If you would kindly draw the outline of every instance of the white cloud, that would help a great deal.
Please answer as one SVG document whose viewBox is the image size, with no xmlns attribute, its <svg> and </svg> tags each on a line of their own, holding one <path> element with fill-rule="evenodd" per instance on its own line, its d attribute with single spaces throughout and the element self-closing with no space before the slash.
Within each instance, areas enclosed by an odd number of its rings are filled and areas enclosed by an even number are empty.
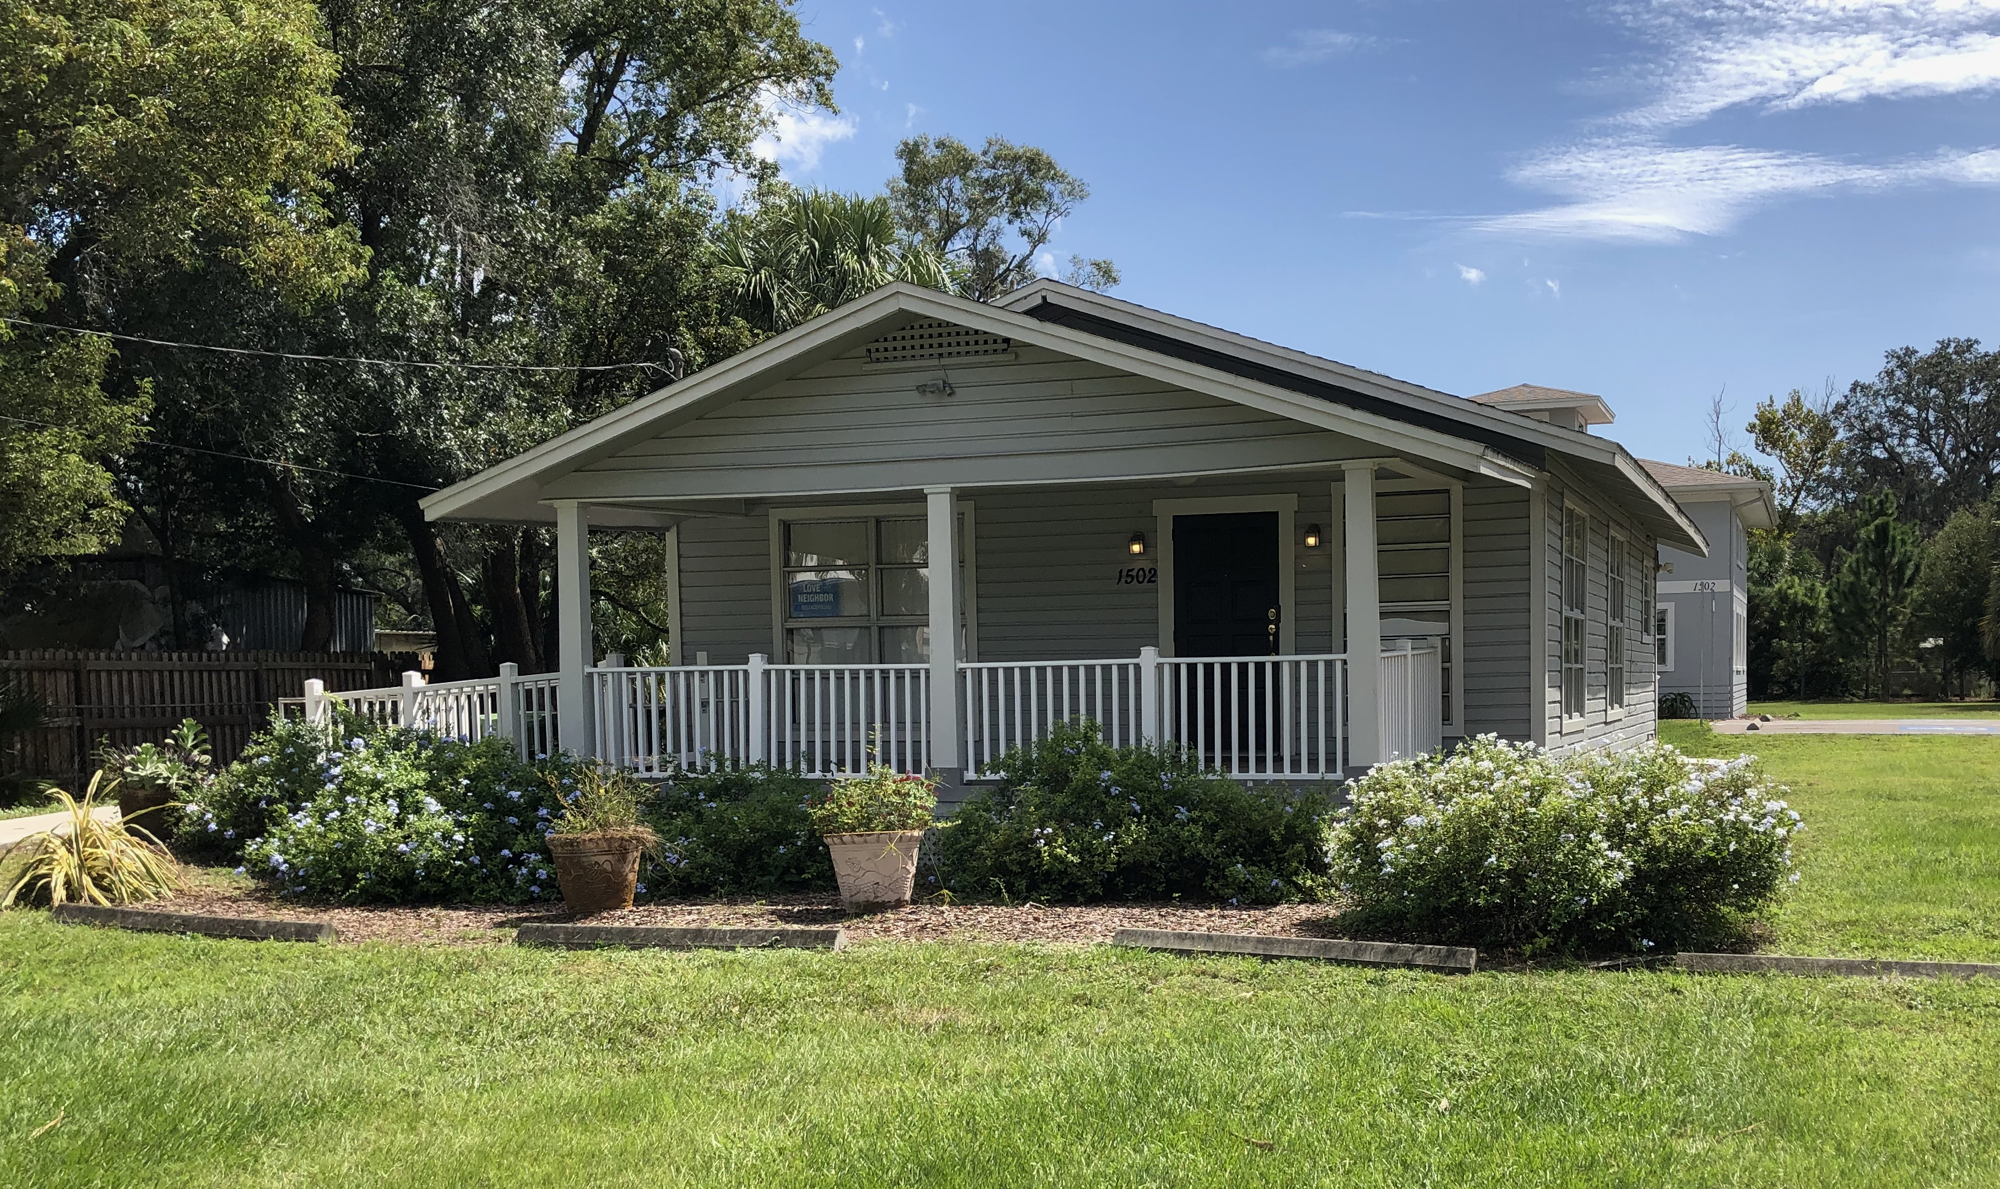
<svg viewBox="0 0 2000 1189">
<path fill-rule="evenodd" d="M 1295 31 L 1288 35 L 1286 44 L 1268 47 L 1262 55 L 1267 64 L 1283 68 L 1295 67 L 1320 62 L 1339 54 L 1349 52 L 1366 44 L 1368 39 L 1359 35 L 1332 29 L 1309 29 Z"/>
<path fill-rule="evenodd" d="M 817 168 L 828 145 L 854 137 L 858 126 L 852 117 L 808 109 L 800 109 L 781 102 L 767 101 L 766 107 L 774 123 L 753 145 L 753 152 L 763 159 L 777 162 L 787 173 L 808 173 Z"/>
<path fill-rule="evenodd" d="M 872 15 L 877 18 L 876 34 L 885 38 L 893 36 L 900 26 L 885 14 L 882 8 L 877 7 L 870 10 Z"/>
<path fill-rule="evenodd" d="M 1480 284 L 1487 278 L 1483 270 L 1461 264 L 1456 264 L 1460 278 L 1469 284 L 1476 286 Z"/>
<path fill-rule="evenodd" d="M 853 38 L 852 43 L 857 54 L 860 54 L 865 49 L 865 37 L 858 35 Z"/>
<path fill-rule="evenodd" d="M 1545 279 L 1545 283 L 1554 297 L 1560 299 L 1560 284 L 1558 280 L 1552 279 Z"/>
<path fill-rule="evenodd" d="M 1602 122 L 1599 135 L 1547 149 L 1510 171 L 1512 180 L 1566 199 L 1544 208 L 1474 221 L 1484 231 L 1615 240 L 1660 241 L 1726 232 L 1753 211 L 1774 202 L 1806 195 L 1927 184 L 2000 185 L 2000 149 L 1944 150 L 1933 156 L 1867 163 L 1815 153 L 1727 144 L 1679 145 L 1669 135 L 1737 107 L 1774 115 L 1808 107 L 2000 90 L 2000 0 L 1653 0 L 1626 12 L 1633 26 L 1659 47 L 1659 60 L 1641 75 L 1649 97 Z"/>
<path fill-rule="evenodd" d="M 1675 147 L 1652 141 L 1611 140 L 1560 148 L 1515 169 L 1513 179 L 1535 187 L 1572 196 L 1570 202 L 1480 221 L 1481 230 L 1617 240 L 1670 241 L 1692 234 L 1713 235 L 1724 233 L 1755 209 L 1777 199 L 1844 190 L 1877 190 L 1922 183 L 2000 185 L 2000 150 L 1942 154 L 1881 164 L 1854 163 L 1820 155 L 1725 146 Z"/>
</svg>

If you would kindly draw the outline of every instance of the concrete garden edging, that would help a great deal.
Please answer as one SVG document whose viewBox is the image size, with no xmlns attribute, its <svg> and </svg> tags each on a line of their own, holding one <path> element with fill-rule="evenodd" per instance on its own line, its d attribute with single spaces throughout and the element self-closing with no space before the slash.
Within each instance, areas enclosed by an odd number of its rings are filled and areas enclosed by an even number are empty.
<svg viewBox="0 0 2000 1189">
<path fill-rule="evenodd" d="M 842 950 L 847 945 L 843 929 L 658 927 L 558 924 L 525 924 L 516 931 L 516 945 L 575 949 L 620 947 L 627 948 L 706 949 L 780 948 Z"/>
<path fill-rule="evenodd" d="M 1816 976 L 1892 976 L 1938 978 L 2000 977 L 2000 964 L 1943 962 L 1939 961 L 1804 957 L 1776 955 L 1681 952 L 1675 955 L 1674 964 L 1677 969 L 1699 973 L 1775 973 Z"/>
<path fill-rule="evenodd" d="M 264 918 L 237 918 L 66 903 L 51 909 L 51 918 L 60 923 L 92 925 L 138 931 L 181 933 L 230 938 L 314 942 L 333 942 L 336 936 L 332 923 Z"/>
<path fill-rule="evenodd" d="M 1111 945 L 1174 952 L 1309 959 L 1418 968 L 1450 973 L 1470 973 L 1476 968 L 1478 953 L 1474 948 L 1244 934 L 1189 932 L 1127 928 L 1115 932 Z"/>
</svg>

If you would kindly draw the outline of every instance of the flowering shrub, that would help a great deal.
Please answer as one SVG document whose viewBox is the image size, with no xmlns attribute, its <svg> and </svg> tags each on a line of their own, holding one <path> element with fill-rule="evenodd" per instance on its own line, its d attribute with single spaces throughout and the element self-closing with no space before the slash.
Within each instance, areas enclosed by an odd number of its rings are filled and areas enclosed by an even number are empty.
<svg viewBox="0 0 2000 1189">
<path fill-rule="evenodd" d="M 193 845 L 216 855 L 240 855 L 243 871 L 268 879 L 286 893 L 322 895 L 352 901 L 474 900 L 523 901 L 561 898 L 543 843 L 564 791 L 575 784 L 576 764 L 559 758 L 531 764 L 520 761 L 509 741 L 493 737 L 469 744 L 422 731 L 386 728 L 343 714 L 333 728 L 288 721 L 256 736 L 242 758 L 185 807 L 181 835 Z"/>
<path fill-rule="evenodd" d="M 785 770 L 760 766 L 682 773 L 659 786 L 647 814 L 659 838 L 659 850 L 641 878 L 657 895 L 763 895 L 830 889 L 835 885 L 829 855 L 808 814 L 807 802 L 818 791 L 814 783 Z"/>
<path fill-rule="evenodd" d="M 1355 897 L 1359 911 L 1383 925 L 1430 939 L 1536 950 L 1581 946 L 1647 949 L 1715 937 L 1779 892 L 1790 870 L 1792 837 L 1805 828 L 1774 786 L 1764 782 L 1750 756 L 1726 763 L 1693 759 L 1657 743 L 1622 754 L 1595 753 L 1566 759 L 1484 735 L 1449 754 L 1385 763 L 1351 786 L 1351 803 L 1336 814 L 1331 851 L 1334 877 Z"/>
<path fill-rule="evenodd" d="M 936 781 L 921 775 L 899 773 L 886 765 L 871 764 L 865 775 L 845 777 L 833 781 L 826 790 L 810 798 L 806 809 L 814 827 L 821 835 L 927 829 L 933 824 L 937 804 Z"/>
<path fill-rule="evenodd" d="M 999 761 L 1002 783 L 969 799 L 942 832 L 944 884 L 959 894 L 1069 901 L 1188 898 L 1267 903 L 1313 896 L 1321 887 L 1326 865 L 1325 827 L 1333 806 L 1330 795 L 1268 786 L 1248 789 L 1172 750 L 1143 747 L 1114 748 L 1103 741 L 1095 722 L 1057 725 L 1048 738 L 1028 748 L 1011 750 Z"/>
</svg>

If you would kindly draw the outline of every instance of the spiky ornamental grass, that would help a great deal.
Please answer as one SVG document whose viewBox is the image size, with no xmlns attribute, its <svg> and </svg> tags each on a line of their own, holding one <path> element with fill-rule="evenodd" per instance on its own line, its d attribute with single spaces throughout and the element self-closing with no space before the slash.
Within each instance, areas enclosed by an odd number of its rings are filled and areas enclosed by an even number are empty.
<svg viewBox="0 0 2000 1189">
<path fill-rule="evenodd" d="M 100 787 L 108 795 L 115 787 L 115 780 L 105 787 L 103 771 L 94 775 L 81 801 L 60 789 L 51 794 L 69 820 L 55 829 L 31 836 L 7 854 L 0 880 L 7 887 L 0 908 L 12 907 L 17 901 L 45 902 L 54 905 L 73 901 L 104 906 L 154 901 L 176 892 L 184 885 L 177 863 L 153 835 L 126 820 L 106 821 L 95 814 Z"/>
</svg>

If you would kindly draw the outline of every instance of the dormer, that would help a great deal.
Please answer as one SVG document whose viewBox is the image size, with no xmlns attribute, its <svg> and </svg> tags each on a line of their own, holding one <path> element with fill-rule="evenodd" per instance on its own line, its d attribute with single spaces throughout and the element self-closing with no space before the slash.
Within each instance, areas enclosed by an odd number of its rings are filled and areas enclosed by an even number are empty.
<svg viewBox="0 0 2000 1189">
<path fill-rule="evenodd" d="M 1520 414 L 1556 426 L 1581 432 L 1589 432 L 1589 426 L 1612 423 L 1616 417 L 1604 400 L 1598 395 L 1526 384 L 1469 397 L 1472 401 Z"/>
</svg>

